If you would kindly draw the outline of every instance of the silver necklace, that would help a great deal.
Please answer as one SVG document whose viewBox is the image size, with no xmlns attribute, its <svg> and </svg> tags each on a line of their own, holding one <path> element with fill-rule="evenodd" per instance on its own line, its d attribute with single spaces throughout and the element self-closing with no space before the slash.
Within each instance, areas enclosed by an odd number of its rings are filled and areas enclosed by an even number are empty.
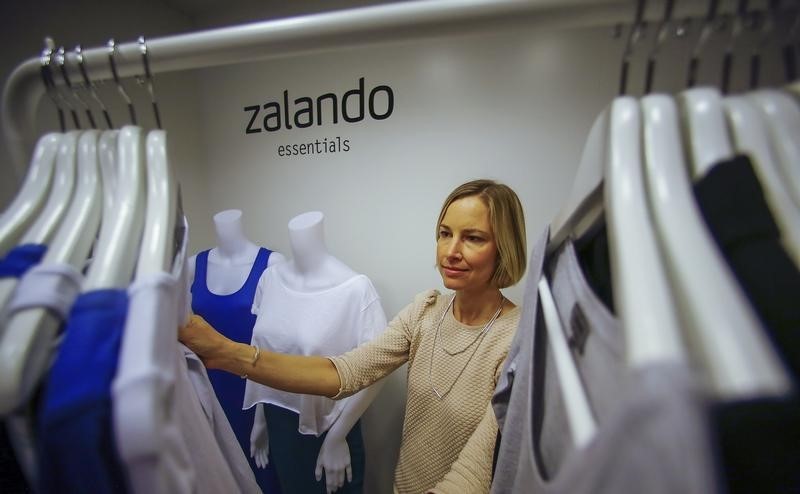
<svg viewBox="0 0 800 494">
<path fill-rule="evenodd" d="M 441 392 L 437 389 L 432 380 L 433 368 L 436 344 L 438 339 L 442 322 L 450 310 L 455 300 L 455 293 L 443 313 L 437 325 L 431 353 L 431 360 L 429 368 L 429 382 L 433 392 L 441 401 L 447 396 L 463 373 L 475 354 L 480 344 L 474 344 L 484 337 L 500 314 L 503 307 L 504 297 L 501 293 L 500 303 L 496 311 L 474 340 L 461 351 L 450 354 L 453 355 L 464 352 L 471 346 L 475 345 L 470 356 L 446 391 Z"/>
</svg>

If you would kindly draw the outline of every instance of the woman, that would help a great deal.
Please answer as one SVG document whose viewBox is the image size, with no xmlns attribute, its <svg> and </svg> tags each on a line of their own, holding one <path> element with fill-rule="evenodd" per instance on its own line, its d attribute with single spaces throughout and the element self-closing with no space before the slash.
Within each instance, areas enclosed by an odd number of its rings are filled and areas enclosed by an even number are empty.
<svg viewBox="0 0 800 494">
<path fill-rule="evenodd" d="M 413 302 L 402 310 L 379 337 L 339 357 L 298 356 L 268 352 L 251 346 L 230 341 L 210 327 L 203 319 L 195 315 L 179 334 L 179 339 L 201 357 L 207 366 L 242 375 L 267 386 L 291 392 L 321 395 L 339 399 L 358 392 L 408 362 L 408 391 L 400 457 L 395 472 L 394 491 L 403 494 L 488 492 L 491 479 L 491 462 L 497 427 L 490 401 L 521 312 L 500 290 L 518 282 L 524 273 L 526 261 L 526 240 L 523 211 L 518 197 L 509 187 L 489 180 L 475 180 L 457 187 L 444 202 L 437 223 L 436 262 L 445 286 L 455 293 L 444 295 L 433 289 L 418 295 Z"/>
</svg>

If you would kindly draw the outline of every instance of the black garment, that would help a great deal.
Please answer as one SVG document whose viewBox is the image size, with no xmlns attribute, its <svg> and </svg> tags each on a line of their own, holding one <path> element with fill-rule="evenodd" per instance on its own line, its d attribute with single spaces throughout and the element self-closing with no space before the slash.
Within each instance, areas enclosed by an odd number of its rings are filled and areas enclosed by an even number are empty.
<svg viewBox="0 0 800 494">
<path fill-rule="evenodd" d="M 712 422 L 715 426 L 716 434 L 717 457 L 724 466 L 722 483 L 727 485 L 727 494 L 781 494 L 800 493 L 800 402 L 796 396 L 779 399 L 758 399 L 716 405 L 711 412 Z"/>
<path fill-rule="evenodd" d="M 777 349 L 796 380 L 800 382 L 800 272 L 780 244 L 780 232 L 772 217 L 759 182 L 748 157 L 738 156 L 728 161 L 717 164 L 694 187 L 694 193 L 709 229 Z"/>
<path fill-rule="evenodd" d="M 770 213 L 762 190 L 748 157 L 738 156 L 714 166 L 694 187 L 694 193 L 706 222 L 726 260 L 779 353 L 797 382 L 800 375 L 800 272 L 780 245 L 780 232 Z M 766 398 L 716 404 L 710 411 L 716 434 L 717 455 L 729 494 L 760 493 L 800 493 L 800 405 L 797 395 L 780 398 Z"/>
</svg>

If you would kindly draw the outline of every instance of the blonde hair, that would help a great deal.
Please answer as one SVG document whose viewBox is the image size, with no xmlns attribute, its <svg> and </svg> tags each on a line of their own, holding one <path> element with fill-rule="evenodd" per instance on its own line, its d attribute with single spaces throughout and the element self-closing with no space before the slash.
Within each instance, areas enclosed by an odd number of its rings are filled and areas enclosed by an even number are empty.
<svg viewBox="0 0 800 494">
<path fill-rule="evenodd" d="M 438 239 L 438 232 L 446 212 L 450 205 L 457 200 L 467 197 L 477 196 L 483 200 L 489 211 L 489 219 L 493 231 L 498 253 L 495 271 L 491 281 L 499 288 L 505 288 L 515 284 L 523 277 L 526 267 L 526 234 L 523 208 L 519 199 L 515 192 L 508 186 L 488 179 L 479 179 L 462 184 L 452 191 L 443 203 L 436 226 L 436 234 Z"/>
</svg>

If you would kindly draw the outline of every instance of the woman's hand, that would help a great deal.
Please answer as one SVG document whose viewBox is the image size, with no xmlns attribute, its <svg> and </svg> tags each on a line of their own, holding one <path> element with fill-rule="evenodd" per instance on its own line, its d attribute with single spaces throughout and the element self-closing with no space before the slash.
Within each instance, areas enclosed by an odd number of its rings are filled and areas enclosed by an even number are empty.
<svg viewBox="0 0 800 494">
<path fill-rule="evenodd" d="M 220 368 L 221 358 L 223 357 L 226 347 L 234 343 L 230 340 L 215 330 L 205 319 L 198 315 L 192 314 L 186 325 L 179 329 L 178 336 L 179 341 L 185 345 L 199 356 L 207 368 L 213 369 Z"/>
</svg>

